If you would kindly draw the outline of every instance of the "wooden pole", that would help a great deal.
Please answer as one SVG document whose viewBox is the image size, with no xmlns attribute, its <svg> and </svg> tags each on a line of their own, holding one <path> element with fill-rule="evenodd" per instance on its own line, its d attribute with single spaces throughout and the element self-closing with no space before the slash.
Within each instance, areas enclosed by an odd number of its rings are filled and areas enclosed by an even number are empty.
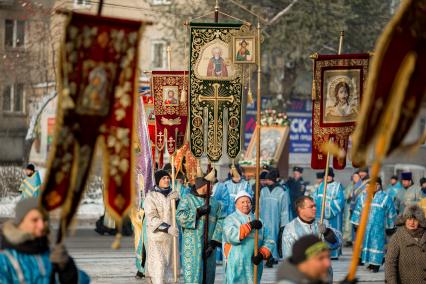
<svg viewBox="0 0 426 284">
<path fill-rule="evenodd" d="M 177 243 L 178 237 L 173 237 L 173 266 L 174 278 L 174 282 L 177 283 L 178 279 L 178 254 Z M 172 224 L 175 228 L 177 227 L 176 222 L 176 204 L 175 200 L 172 200 L 171 209 L 172 207 Z M 175 191 L 175 174 L 174 159 L 175 155 L 174 153 L 171 157 L 172 173 L 172 191 Z"/>
<path fill-rule="evenodd" d="M 100 16 L 102 12 L 104 1 L 105 0 L 100 0 L 98 6 L 98 8 L 97 15 Z"/>
<path fill-rule="evenodd" d="M 329 165 L 330 157 L 331 155 L 329 149 L 327 152 L 327 158 L 325 171 L 323 183 L 324 183 L 323 195 L 322 200 L 321 212 L 320 219 L 320 224 L 323 224 L 324 217 L 325 213 L 326 197 L 328 181 L 329 169 Z M 333 143 L 333 138 L 330 138 L 329 142 L 327 143 Z"/>
<path fill-rule="evenodd" d="M 168 70 L 171 71 L 171 49 L 170 45 L 168 46 L 167 47 L 167 56 Z"/>
<path fill-rule="evenodd" d="M 340 34 L 339 45 L 338 52 L 339 56 L 342 52 L 343 47 L 344 31 L 341 31 Z"/>
<path fill-rule="evenodd" d="M 219 2 L 220 1 L 216 0 L 215 9 L 214 15 L 215 17 L 215 23 L 218 23 L 219 13 Z"/>
<path fill-rule="evenodd" d="M 255 217 L 258 221 L 259 217 L 259 209 L 260 187 L 260 155 L 261 147 L 260 143 L 261 139 L 261 57 L 260 46 L 261 34 L 260 19 L 258 19 L 257 28 L 257 91 L 257 104 L 256 127 L 256 181 L 255 204 Z M 255 232 L 254 255 L 257 256 L 259 248 L 258 245 L 259 236 L 259 232 L 257 229 Z M 258 284 L 258 266 L 254 264 L 254 273 L 253 277 L 254 281 L 254 284 Z"/>
<path fill-rule="evenodd" d="M 320 220 L 320 224 L 323 224 L 324 216 L 325 212 L 326 196 L 328 180 L 329 170 L 330 150 L 328 150 L 327 153 L 326 169 L 325 170 L 324 179 L 323 183 L 324 183 L 323 195 L 322 202 Z M 338 52 L 339 56 L 340 55 L 342 51 L 343 45 L 344 31 L 341 31 L 340 34 Z M 330 138 L 328 143 L 333 143 L 333 138 Z"/>
<path fill-rule="evenodd" d="M 367 224 L 368 222 L 369 212 L 375 189 L 377 180 L 381 166 L 381 159 L 377 159 L 373 164 L 371 170 L 371 178 L 368 186 L 367 187 L 367 194 L 364 206 L 362 212 L 359 226 L 356 235 L 352 258 L 351 263 L 349 270 L 348 276 L 348 280 L 354 280 L 356 275 L 357 268 L 362 246 Z"/>
<path fill-rule="evenodd" d="M 204 252 L 207 247 L 209 242 L 208 238 L 209 228 L 209 214 L 205 214 L 204 233 L 204 247 L 203 245 Z M 207 257 L 203 257 L 203 284 L 207 284 Z M 210 181 L 207 185 L 207 193 L 205 199 L 205 205 L 208 206 L 210 205 L 210 198 L 211 184 Z M 208 165 L 208 169 L 207 172 L 209 173 L 212 169 L 211 163 L 209 161 Z"/>
</svg>

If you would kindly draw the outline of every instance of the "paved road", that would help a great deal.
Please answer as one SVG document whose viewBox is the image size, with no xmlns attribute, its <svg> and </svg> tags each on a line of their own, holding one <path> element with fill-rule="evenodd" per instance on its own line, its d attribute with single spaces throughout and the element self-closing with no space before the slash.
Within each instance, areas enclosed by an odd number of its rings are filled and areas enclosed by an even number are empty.
<svg viewBox="0 0 426 284">
<path fill-rule="evenodd" d="M 110 236 L 100 236 L 92 230 L 85 229 L 76 231 L 76 235 L 67 239 L 67 247 L 79 266 L 87 272 L 92 278 L 92 283 L 100 283 L 104 284 L 111 283 L 117 284 L 124 283 L 128 284 L 135 283 L 147 283 L 143 280 L 136 280 L 134 276 L 136 272 L 134 261 L 133 244 L 133 238 L 129 237 L 124 237 L 122 241 L 122 249 L 113 251 L 110 247 L 114 239 Z M 349 266 L 351 250 L 345 248 L 344 255 L 339 260 L 333 262 L 335 280 L 339 280 L 343 279 Z M 367 271 L 364 267 L 360 267 L 358 276 L 362 283 L 384 283 L 384 276 L 383 269 L 378 273 L 372 273 Z M 275 283 L 276 267 L 269 269 L 265 269 L 261 283 Z M 223 270 L 221 266 L 218 266 L 216 277 L 216 283 L 223 283 Z"/>
</svg>

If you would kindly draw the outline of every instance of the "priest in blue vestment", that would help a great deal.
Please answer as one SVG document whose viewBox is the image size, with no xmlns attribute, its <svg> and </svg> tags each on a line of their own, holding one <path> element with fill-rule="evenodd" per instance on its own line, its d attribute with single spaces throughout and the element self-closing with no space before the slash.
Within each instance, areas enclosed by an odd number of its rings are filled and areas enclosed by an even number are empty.
<svg viewBox="0 0 426 284">
<path fill-rule="evenodd" d="M 235 198 L 236 207 L 236 211 L 230 215 L 225 219 L 223 233 L 223 239 L 225 262 L 225 279 L 224 283 L 254 283 L 254 264 L 258 266 L 257 282 L 260 283 L 263 269 L 263 260 L 267 260 L 271 255 L 275 247 L 275 243 L 269 234 L 268 229 L 264 227 L 261 220 L 256 220 L 252 212 L 251 195 L 241 190 Z M 254 256 L 255 230 L 259 230 L 258 251 L 256 256 Z"/>
<path fill-rule="evenodd" d="M 395 225 L 396 211 L 392 199 L 382 189 L 381 179 L 379 178 L 375 185 L 375 191 L 370 210 L 369 217 L 364 237 L 361 255 L 361 264 L 369 264 L 367 268 L 373 272 L 378 272 L 381 265 L 382 265 L 385 253 L 386 235 L 390 236 L 395 230 Z M 351 221 L 356 230 L 360 223 L 362 210 L 365 205 L 367 193 L 365 190 L 359 198 L 355 209 L 353 213 Z"/>
<path fill-rule="evenodd" d="M 196 177 L 194 189 L 189 193 L 180 201 L 176 214 L 177 219 L 183 231 L 182 248 L 182 262 L 184 283 L 203 283 L 203 270 L 206 269 L 206 283 L 214 284 L 216 267 L 215 257 L 214 253 L 217 247 L 221 247 L 222 235 L 222 228 L 224 217 L 221 205 L 214 197 L 210 197 L 209 205 L 206 204 L 206 199 L 210 195 L 208 191 L 208 181 L 202 177 Z M 208 244 L 206 248 L 204 245 L 204 231 L 206 218 L 208 218 Z M 207 267 L 203 268 L 203 258 L 207 259 Z"/>
<path fill-rule="evenodd" d="M 264 221 L 264 225 L 268 230 L 275 243 L 279 241 L 285 226 L 289 221 L 289 210 L 290 200 L 287 188 L 283 188 L 278 182 L 278 170 L 274 169 L 271 169 L 265 178 L 265 186 L 261 188 L 260 199 L 260 218 Z M 267 267 L 272 267 L 273 265 L 278 263 L 277 261 L 282 253 L 278 251 L 278 246 L 275 246 L 271 257 L 266 264 Z"/>
<path fill-rule="evenodd" d="M 327 180 L 327 186 L 325 204 L 324 218 L 327 222 L 328 226 L 342 233 L 343 229 L 343 216 L 345 204 L 344 188 L 341 183 L 334 181 L 334 172 L 332 168 L 329 168 Z M 316 216 L 317 220 L 320 220 L 321 214 L 323 195 L 324 197 L 324 182 L 322 182 L 319 188 L 314 192 L 313 196 L 312 196 L 316 204 Z M 340 248 L 330 252 L 332 259 L 337 259 L 342 253 Z"/>
</svg>

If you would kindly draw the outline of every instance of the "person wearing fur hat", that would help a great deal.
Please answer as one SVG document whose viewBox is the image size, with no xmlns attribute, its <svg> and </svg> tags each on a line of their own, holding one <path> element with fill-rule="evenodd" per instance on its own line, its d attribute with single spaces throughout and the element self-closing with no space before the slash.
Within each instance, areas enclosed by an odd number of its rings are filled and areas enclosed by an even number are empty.
<svg viewBox="0 0 426 284">
<path fill-rule="evenodd" d="M 251 195 L 244 191 L 240 191 L 235 198 L 236 211 L 227 217 L 224 222 L 223 231 L 223 239 L 225 263 L 225 279 L 224 283 L 254 283 L 254 271 L 253 264 L 258 265 L 258 273 L 257 278 L 259 284 L 260 282 L 263 269 L 263 260 L 267 260 L 270 257 L 275 246 L 275 242 L 271 237 L 267 228 L 264 227 L 261 220 L 257 220 L 252 212 L 252 200 Z M 255 257 L 254 252 L 255 232 L 257 229 L 259 233 L 258 244 L 258 251 Z"/>
<path fill-rule="evenodd" d="M 172 203 L 177 201 L 178 197 L 178 192 L 172 190 L 170 186 L 170 176 L 165 170 L 160 170 L 155 173 L 155 187 L 147 195 L 144 204 L 147 228 L 146 227 L 148 240 L 147 248 L 146 271 L 146 277 L 150 279 L 153 284 L 157 284 L 170 283 L 174 282 L 173 267 L 173 238 L 179 237 L 179 231 L 177 227 L 173 226 Z"/>
<path fill-rule="evenodd" d="M 289 223 L 289 210 L 290 200 L 287 188 L 283 188 L 278 182 L 278 169 L 271 169 L 265 178 L 265 186 L 261 187 L 260 198 L 260 218 L 264 221 L 264 225 L 268 230 L 275 243 L 279 241 L 285 226 Z M 278 264 L 278 259 L 282 256 L 281 245 L 275 247 L 272 253 L 272 257 L 266 262 L 266 266 L 270 268 L 275 264 Z"/>
<path fill-rule="evenodd" d="M 345 202 L 344 189 L 341 183 L 334 180 L 335 175 L 333 169 L 329 168 L 328 172 L 325 205 L 324 218 L 329 226 L 334 229 L 342 233 L 343 229 L 343 215 L 345 206 Z M 320 220 L 321 216 L 322 201 L 324 194 L 324 182 L 322 182 L 319 188 L 315 192 L 312 197 L 315 201 L 317 210 L 316 215 L 317 220 Z M 337 259 L 342 253 L 340 247 L 336 250 L 332 250 L 331 255 L 332 259 Z M 325 171 L 324 174 L 325 177 Z"/>
<path fill-rule="evenodd" d="M 39 208 L 38 199 L 32 197 L 21 200 L 17 203 L 15 211 L 15 219 L 8 221 L 3 224 L 1 235 L 0 264 L 0 283 L 14 284 L 23 283 L 49 283 L 52 271 L 56 272 L 56 283 L 89 283 L 90 279 L 86 273 L 78 270 L 73 260 L 67 252 L 63 244 L 56 245 L 52 250 L 49 249 L 48 234 L 48 220 L 47 213 Z"/>
<path fill-rule="evenodd" d="M 383 262 L 385 252 L 386 236 L 390 236 L 395 230 L 395 223 L 396 213 L 392 199 L 383 191 L 381 178 L 378 178 L 375 185 L 375 190 L 368 219 L 368 221 L 365 233 L 361 255 L 360 264 L 369 264 L 368 269 L 372 272 L 377 273 Z M 355 232 L 360 224 L 362 210 L 365 205 L 367 194 L 365 190 L 359 198 L 351 219 Z"/>
<path fill-rule="evenodd" d="M 216 267 L 215 256 L 216 248 L 221 247 L 223 221 L 225 217 L 220 204 L 214 197 L 210 197 L 209 205 L 206 204 L 206 198 L 209 198 L 208 185 L 209 181 L 202 177 L 196 177 L 192 191 L 180 200 L 176 215 L 179 224 L 183 229 L 182 252 L 182 262 L 184 281 L 185 283 L 214 283 Z M 208 245 L 204 248 L 204 233 L 205 221 L 208 217 Z M 203 282 L 203 258 L 207 261 L 206 281 Z"/>
<path fill-rule="evenodd" d="M 215 199 L 220 202 L 226 215 L 232 214 L 235 210 L 235 205 L 233 201 L 239 192 L 244 191 L 250 194 L 253 199 L 255 193 L 253 192 L 249 182 L 242 177 L 242 171 L 241 167 L 237 164 L 237 165 L 230 165 L 229 179 L 224 182 L 217 184 L 214 194 Z"/>
<path fill-rule="evenodd" d="M 423 210 L 418 205 L 410 205 L 404 209 L 404 212 L 398 216 L 396 223 L 398 227 L 397 231 L 392 237 L 388 245 L 385 263 L 385 277 L 386 283 L 393 284 L 425 283 L 426 275 L 426 222 Z"/>
<path fill-rule="evenodd" d="M 293 176 L 288 179 L 286 183 L 286 185 L 289 189 L 290 201 L 291 206 L 290 207 L 290 220 L 292 220 L 297 217 L 297 213 L 293 205 L 294 205 L 296 200 L 300 197 L 304 195 L 305 195 L 306 185 L 305 181 L 303 179 L 303 168 L 296 166 L 294 167 L 293 168 Z"/>
<path fill-rule="evenodd" d="M 291 256 L 285 260 L 283 264 L 280 267 L 278 273 L 278 283 L 281 284 L 323 284 L 327 283 L 327 280 L 331 266 L 330 254 L 328 245 L 315 235 L 307 235 L 302 237 L 293 244 Z"/>
<path fill-rule="evenodd" d="M 402 188 L 397 194 L 395 200 L 395 206 L 398 214 L 402 213 L 407 206 L 416 204 L 420 201 L 421 197 L 421 192 L 419 187 L 415 186 L 413 180 L 411 172 L 402 172 L 401 175 L 401 180 Z"/>
</svg>

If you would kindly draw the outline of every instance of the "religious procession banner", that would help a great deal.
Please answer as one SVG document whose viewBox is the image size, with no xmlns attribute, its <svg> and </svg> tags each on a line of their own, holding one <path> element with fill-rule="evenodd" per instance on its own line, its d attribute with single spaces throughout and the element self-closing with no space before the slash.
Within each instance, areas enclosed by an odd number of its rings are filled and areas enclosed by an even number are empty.
<svg viewBox="0 0 426 284">
<path fill-rule="evenodd" d="M 134 128 L 137 87 L 136 73 L 138 60 L 138 45 L 140 40 L 141 22 L 130 21 L 83 14 L 73 13 L 68 18 L 59 66 L 60 76 L 59 99 L 55 137 L 49 162 L 48 171 L 41 198 L 41 205 L 49 211 L 62 206 L 61 226 L 64 231 L 68 228 L 82 197 L 89 174 L 96 147 L 101 147 L 103 151 L 103 164 L 105 189 L 104 196 L 104 203 L 111 216 L 120 224 L 122 216 L 126 214 L 133 204 L 134 196 L 134 171 L 135 167 L 133 143 L 135 133 Z"/>
<path fill-rule="evenodd" d="M 155 161 L 156 159 L 155 137 L 156 133 L 155 132 L 156 126 L 154 110 L 154 97 L 151 92 L 150 81 L 145 81 L 140 83 L 139 90 L 139 95 L 142 99 L 142 102 L 144 107 L 144 111 L 146 115 L 146 120 L 148 129 L 149 137 L 151 142 L 152 152 L 152 160 Z"/>
<path fill-rule="evenodd" d="M 164 152 L 164 146 L 170 155 L 172 155 L 183 145 L 187 123 L 188 110 L 187 101 L 188 79 L 188 71 L 152 71 L 152 92 L 154 96 L 154 111 L 156 123 L 156 146 L 159 152 Z"/>
<path fill-rule="evenodd" d="M 361 100 L 367 76 L 369 60 L 369 54 L 322 55 L 314 54 L 312 59 L 314 60 L 312 94 L 313 103 L 312 116 L 312 150 L 311 167 L 314 169 L 324 169 L 326 166 L 327 155 L 323 153 L 322 146 L 332 138 L 334 143 L 343 151 L 347 152 L 349 138 L 355 127 L 355 123 L 359 112 Z M 343 157 L 333 157 L 333 167 L 336 169 L 343 169 L 346 164 L 346 155 Z"/>
<path fill-rule="evenodd" d="M 425 82 L 426 74 L 426 20 L 425 9 L 426 1 L 407 0 L 401 2 L 400 8 L 387 26 L 378 40 L 368 80 L 365 96 L 357 123 L 357 127 L 353 135 L 352 158 L 357 165 L 365 165 L 369 150 L 380 135 L 383 141 L 379 141 L 384 150 L 382 155 L 390 153 L 401 146 L 402 142 L 412 125 L 420 109 L 422 100 L 426 97 L 426 86 Z M 408 149 L 412 146 L 416 147 L 425 142 L 420 140 L 425 139 L 426 131 L 419 140 L 411 145 L 405 145 Z"/>
<path fill-rule="evenodd" d="M 154 185 L 155 185 L 153 176 L 154 172 L 154 163 L 153 161 L 151 143 L 149 135 L 147 120 L 143 99 L 143 96 L 139 95 L 137 102 L 137 113 L 136 117 L 137 129 L 137 133 L 135 143 L 136 172 L 136 185 L 137 193 L 136 208 L 139 208 L 141 205 L 141 201 L 144 196 L 149 190 L 153 189 Z"/>
<path fill-rule="evenodd" d="M 240 29 L 241 24 L 223 23 L 190 23 L 190 30 L 191 45 L 190 54 L 190 115 L 189 119 L 190 143 L 190 150 L 196 158 L 200 158 L 205 152 L 210 162 L 216 162 L 221 158 L 224 135 L 224 124 L 227 129 L 227 153 L 230 158 L 235 158 L 241 150 L 241 132 L 242 94 L 241 65 L 233 63 L 233 55 L 239 51 L 233 49 L 233 33 Z M 252 59 L 244 51 L 245 55 L 240 55 L 246 60 Z M 227 112 L 227 121 L 224 122 L 225 108 Z M 206 123 L 207 131 L 203 130 Z"/>
</svg>

